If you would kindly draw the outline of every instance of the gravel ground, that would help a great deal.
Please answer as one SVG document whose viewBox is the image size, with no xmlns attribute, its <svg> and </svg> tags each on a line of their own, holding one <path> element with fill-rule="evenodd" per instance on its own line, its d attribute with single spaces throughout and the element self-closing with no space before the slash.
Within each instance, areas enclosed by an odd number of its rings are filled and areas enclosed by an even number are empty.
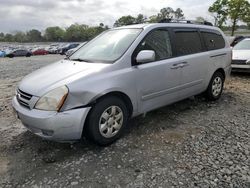
<svg viewBox="0 0 250 188">
<path fill-rule="evenodd" d="M 62 58 L 62 56 L 50 55 L 26 58 L 0 59 L 0 150 L 0 187 L 121 187 L 246 187 L 250 188 L 250 78 L 250 74 L 240 74 L 234 75 L 226 82 L 224 93 L 219 101 L 213 102 L 208 102 L 201 97 L 191 98 L 149 113 L 145 118 L 138 117 L 131 120 L 124 136 L 111 146 L 103 148 L 94 145 L 85 140 L 74 144 L 62 144 L 45 141 L 28 132 L 14 116 L 10 103 L 17 84 L 24 76 L 32 71 Z"/>
</svg>

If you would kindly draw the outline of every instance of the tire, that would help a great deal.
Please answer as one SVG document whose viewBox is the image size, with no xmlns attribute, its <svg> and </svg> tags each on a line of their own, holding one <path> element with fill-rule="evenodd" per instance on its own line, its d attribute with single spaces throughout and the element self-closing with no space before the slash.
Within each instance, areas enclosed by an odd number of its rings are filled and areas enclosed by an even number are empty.
<svg viewBox="0 0 250 188">
<path fill-rule="evenodd" d="M 103 146 L 105 146 L 109 145 L 119 138 L 122 134 L 127 124 L 129 116 L 128 110 L 124 102 L 119 98 L 115 96 L 109 96 L 102 99 L 95 104 L 91 110 L 86 122 L 84 130 L 84 135 L 90 140 L 96 144 Z"/>
<path fill-rule="evenodd" d="M 211 79 L 208 87 L 205 93 L 206 94 L 206 98 L 209 100 L 213 101 L 218 100 L 221 96 L 223 90 L 225 78 L 223 74 L 222 73 L 217 71 L 218 72 L 215 72 Z"/>
</svg>

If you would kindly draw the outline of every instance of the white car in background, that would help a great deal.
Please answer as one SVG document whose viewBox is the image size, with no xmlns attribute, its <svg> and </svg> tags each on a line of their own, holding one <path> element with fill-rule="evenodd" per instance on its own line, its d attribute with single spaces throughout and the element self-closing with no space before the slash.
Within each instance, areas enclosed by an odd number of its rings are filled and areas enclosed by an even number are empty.
<svg viewBox="0 0 250 188">
<path fill-rule="evenodd" d="M 232 68 L 233 71 L 250 72 L 250 38 L 246 38 L 238 43 L 238 44 L 234 46 L 233 51 L 232 66 L 231 64 Z"/>
</svg>

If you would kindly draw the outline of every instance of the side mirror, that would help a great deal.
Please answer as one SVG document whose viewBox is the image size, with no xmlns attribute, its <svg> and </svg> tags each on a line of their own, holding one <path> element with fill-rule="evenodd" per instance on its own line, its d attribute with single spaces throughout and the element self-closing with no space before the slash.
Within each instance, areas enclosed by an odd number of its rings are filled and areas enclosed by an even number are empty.
<svg viewBox="0 0 250 188">
<path fill-rule="evenodd" d="M 155 61 L 155 52 L 152 50 L 143 50 L 139 52 L 136 58 L 136 61 L 139 65 L 141 63 L 145 63 Z"/>
</svg>

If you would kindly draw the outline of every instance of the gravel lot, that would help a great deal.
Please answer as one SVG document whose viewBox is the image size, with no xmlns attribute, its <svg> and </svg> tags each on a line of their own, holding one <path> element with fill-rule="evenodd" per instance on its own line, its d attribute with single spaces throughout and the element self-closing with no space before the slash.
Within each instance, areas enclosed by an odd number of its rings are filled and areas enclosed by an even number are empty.
<svg viewBox="0 0 250 188">
<path fill-rule="evenodd" d="M 0 59 L 0 180 L 0 187 L 118 187 L 229 187 L 250 187 L 250 74 L 241 74 L 233 75 L 226 83 L 224 93 L 219 101 L 213 102 L 207 102 L 201 96 L 185 100 L 149 113 L 145 118 L 139 117 L 132 119 L 124 136 L 111 146 L 103 148 L 94 145 L 84 140 L 80 143 L 70 144 L 60 144 L 43 140 L 26 131 L 12 113 L 11 99 L 14 94 L 17 83 L 27 74 L 50 63 L 63 58 L 62 56 L 50 55 L 27 58 Z"/>
</svg>

